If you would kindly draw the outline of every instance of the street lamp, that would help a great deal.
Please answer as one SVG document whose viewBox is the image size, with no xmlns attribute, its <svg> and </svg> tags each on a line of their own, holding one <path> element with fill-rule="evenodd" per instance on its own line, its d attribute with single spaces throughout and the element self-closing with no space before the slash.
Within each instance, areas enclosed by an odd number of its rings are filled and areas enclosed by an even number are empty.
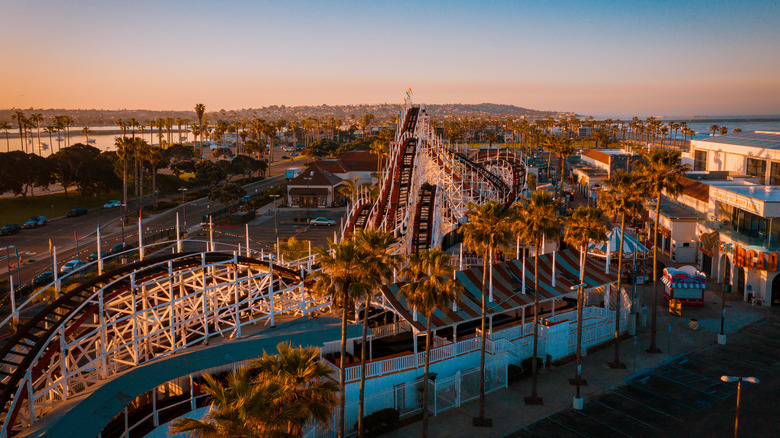
<svg viewBox="0 0 780 438">
<path fill-rule="evenodd" d="M 182 199 L 183 219 L 184 227 L 186 230 L 186 211 L 185 196 L 185 192 L 189 189 L 185 187 L 181 187 L 177 190 L 180 191 L 182 195 Z"/>
<path fill-rule="evenodd" d="M 758 384 L 759 380 L 754 377 L 730 376 L 723 375 L 720 379 L 724 382 L 737 382 L 738 386 L 736 408 L 735 424 L 734 431 L 734 437 L 737 438 L 738 434 L 739 405 L 741 392 L 741 384 L 743 381 L 751 383 Z"/>
</svg>

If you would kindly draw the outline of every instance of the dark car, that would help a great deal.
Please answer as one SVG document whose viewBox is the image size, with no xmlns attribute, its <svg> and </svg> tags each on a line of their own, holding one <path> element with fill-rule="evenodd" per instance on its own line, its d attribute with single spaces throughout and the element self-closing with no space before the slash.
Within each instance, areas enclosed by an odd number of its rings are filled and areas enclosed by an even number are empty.
<svg viewBox="0 0 780 438">
<path fill-rule="evenodd" d="M 46 225 L 48 219 L 44 216 L 35 216 L 37 217 L 33 217 L 24 223 L 22 227 L 25 228 L 36 228 L 40 226 Z"/>
<path fill-rule="evenodd" d="M 33 278 L 32 283 L 34 287 L 42 286 L 49 283 L 53 281 L 54 277 L 54 273 L 50 271 L 46 271 L 39 274 Z"/>
<path fill-rule="evenodd" d="M 67 212 L 66 216 L 69 217 L 75 217 L 83 215 L 87 215 L 88 211 L 86 207 L 77 207 Z"/>
<path fill-rule="evenodd" d="M 21 229 L 21 227 L 17 224 L 11 224 L 1 227 L 0 229 L 0 235 L 7 235 L 14 234 L 18 233 Z"/>
<path fill-rule="evenodd" d="M 126 243 L 120 243 L 115 245 L 110 249 L 109 254 L 114 254 L 129 250 L 133 248 L 135 248 L 131 245 Z"/>
<path fill-rule="evenodd" d="M 283 155 L 282 154 L 281 159 L 286 160 L 286 159 L 290 159 L 290 157 L 286 155 Z"/>
<path fill-rule="evenodd" d="M 88 256 L 88 261 L 94 261 L 98 260 L 98 253 L 96 252 L 97 253 L 93 253 Z M 101 258 L 105 259 L 110 253 L 111 252 L 104 251 L 102 252 L 101 253 Z"/>
</svg>

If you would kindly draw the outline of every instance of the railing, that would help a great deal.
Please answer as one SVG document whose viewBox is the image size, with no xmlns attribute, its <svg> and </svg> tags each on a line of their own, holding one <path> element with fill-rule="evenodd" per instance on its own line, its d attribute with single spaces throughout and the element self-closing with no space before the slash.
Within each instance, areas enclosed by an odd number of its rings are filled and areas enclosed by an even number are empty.
<svg viewBox="0 0 780 438">
<path fill-rule="evenodd" d="M 411 331 L 411 324 L 404 320 L 394 323 L 381 326 L 371 328 L 373 334 L 373 338 L 376 339 L 392 336 L 402 333 Z"/>
</svg>

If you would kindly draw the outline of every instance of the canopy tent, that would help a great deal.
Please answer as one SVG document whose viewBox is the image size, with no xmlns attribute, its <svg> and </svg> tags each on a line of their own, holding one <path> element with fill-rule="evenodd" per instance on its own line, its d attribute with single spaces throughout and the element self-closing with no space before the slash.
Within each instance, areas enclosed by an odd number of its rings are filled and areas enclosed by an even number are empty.
<svg viewBox="0 0 780 438">
<path fill-rule="evenodd" d="M 664 299 L 668 301 L 674 299 L 679 300 L 683 306 L 695 306 L 699 307 L 703 306 L 703 289 L 707 288 L 705 275 L 692 266 L 683 266 L 677 269 L 669 267 L 664 269 L 662 278 L 661 280 L 665 286 Z"/>
<path fill-rule="evenodd" d="M 614 227 L 613 230 L 607 233 L 607 242 L 592 242 L 588 247 L 589 254 L 601 257 L 606 257 L 609 250 L 612 256 L 617 256 L 620 245 L 620 227 Z M 635 253 L 643 253 L 651 251 L 646 247 L 635 237 L 627 233 L 624 238 L 623 247 L 623 254 L 624 258 L 629 258 L 633 257 Z"/>
<path fill-rule="evenodd" d="M 533 305 L 534 269 L 534 257 L 526 257 L 524 270 L 522 260 L 513 260 L 493 265 L 492 292 L 492 300 L 487 301 L 488 315 L 509 312 Z M 556 300 L 577 293 L 570 288 L 579 284 L 580 252 L 572 248 L 539 256 L 539 302 Z M 482 282 L 483 267 L 478 266 L 462 271 L 458 271 L 455 278 L 463 284 L 461 300 L 456 309 L 437 309 L 432 315 L 431 326 L 434 330 L 481 318 Z M 418 312 L 416 321 L 413 314 L 414 311 L 399 292 L 402 283 L 383 286 L 382 293 L 394 310 L 418 330 L 424 332 L 426 323 L 424 315 Z M 585 270 L 585 291 L 602 287 L 618 282 L 615 275 L 605 274 L 601 263 L 588 258 Z M 555 273 L 555 284 L 553 287 L 553 273 Z M 553 265 L 553 254 L 555 254 L 555 262 Z"/>
</svg>

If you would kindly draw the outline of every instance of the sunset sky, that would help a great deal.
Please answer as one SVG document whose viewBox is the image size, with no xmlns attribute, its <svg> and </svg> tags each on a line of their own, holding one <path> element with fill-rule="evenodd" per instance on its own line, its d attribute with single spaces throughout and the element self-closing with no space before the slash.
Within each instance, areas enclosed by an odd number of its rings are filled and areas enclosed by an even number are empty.
<svg viewBox="0 0 780 438">
<path fill-rule="evenodd" d="M 279 105 L 399 103 L 408 87 L 413 89 L 416 101 L 423 103 L 503 103 L 544 110 L 572 111 L 592 115 L 675 115 L 780 114 L 780 8 L 777 1 L 533 1 L 229 1 L 4 0 L 0 9 L 0 57 L 0 108 L 190 109 L 202 101 L 209 111 Z"/>
</svg>

